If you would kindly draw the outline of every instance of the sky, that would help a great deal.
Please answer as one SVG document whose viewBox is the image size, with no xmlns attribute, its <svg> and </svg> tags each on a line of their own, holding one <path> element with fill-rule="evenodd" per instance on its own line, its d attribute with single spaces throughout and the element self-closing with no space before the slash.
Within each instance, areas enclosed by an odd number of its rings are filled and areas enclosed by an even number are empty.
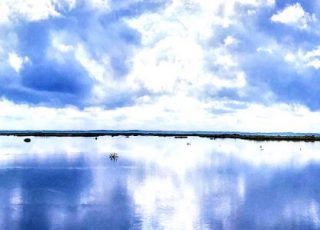
<svg viewBox="0 0 320 230">
<path fill-rule="evenodd" d="M 76 129 L 84 130 L 93 129 L 199 130 L 266 132 L 320 132 L 320 80 L 319 76 L 320 64 L 320 2 L 316 0 L 292 1 L 288 0 L 8 0 L 0 0 L 0 129 L 6 130 L 43 129 L 57 130 Z"/>
</svg>

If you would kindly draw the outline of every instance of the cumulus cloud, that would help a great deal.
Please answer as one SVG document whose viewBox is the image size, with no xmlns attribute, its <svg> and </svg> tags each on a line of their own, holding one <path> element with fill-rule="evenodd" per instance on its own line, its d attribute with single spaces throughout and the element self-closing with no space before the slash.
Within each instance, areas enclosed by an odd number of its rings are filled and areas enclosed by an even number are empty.
<svg viewBox="0 0 320 230">
<path fill-rule="evenodd" d="M 294 67 L 299 71 L 303 71 L 307 69 L 308 68 L 313 68 L 317 70 L 320 69 L 320 47 L 318 46 L 311 50 L 305 51 L 306 50 L 299 49 L 295 51 L 289 52 L 284 56 L 284 59 L 289 63 L 293 64 Z"/>
<path fill-rule="evenodd" d="M 310 23 L 313 23 L 317 21 L 315 14 L 311 14 L 305 11 L 302 7 L 300 3 L 295 3 L 297 4 L 290 5 L 275 14 L 271 17 L 272 22 L 280 23 L 299 28 L 300 29 L 307 29 Z"/>
<path fill-rule="evenodd" d="M 23 58 L 17 55 L 16 53 L 12 52 L 13 53 L 9 53 L 8 60 L 9 63 L 12 68 L 17 72 L 19 72 L 22 67 L 24 63 L 28 62 L 28 57 L 25 57 Z"/>
<path fill-rule="evenodd" d="M 122 100 L 118 95 L 126 95 L 128 90 L 123 86 L 118 87 L 123 77 L 129 70 L 130 64 L 128 60 L 132 53 L 132 48 L 139 44 L 139 34 L 122 22 L 123 17 L 131 17 L 130 8 L 138 8 L 142 5 L 151 5 L 143 3 L 128 4 L 109 13 L 109 1 L 91 1 L 86 1 L 59 1 L 47 1 L 60 15 L 47 15 L 35 18 L 37 16 L 24 15 L 18 10 L 20 23 L 16 24 L 15 20 L 9 21 L 0 37 L 0 44 L 2 48 L 3 58 L 8 65 L 0 70 L 8 68 L 14 70 L 18 76 L 15 81 L 6 77 L 13 74 L 8 71 L 1 73 L 2 81 L 6 81 L 5 89 L 0 90 L 0 94 L 12 100 L 34 103 L 44 103 L 55 107 L 71 104 L 82 107 L 91 104 L 99 104 L 103 106 L 113 105 Z M 25 1 L 26 7 L 30 7 L 30 15 L 37 12 L 33 5 L 33 1 Z M 9 20 L 15 18 L 15 9 L 11 9 Z M 154 3 L 150 9 L 158 6 Z M 132 9 L 133 15 L 137 13 Z"/>
<path fill-rule="evenodd" d="M 92 8 L 97 10 L 108 11 L 110 8 L 110 4 L 109 0 L 89 0 L 88 3 L 88 5 Z"/>
<path fill-rule="evenodd" d="M 239 0 L 240 3 L 248 5 L 252 5 L 257 7 L 262 5 L 273 6 L 275 4 L 275 0 Z"/>
<path fill-rule="evenodd" d="M 12 20 L 20 19 L 30 21 L 35 21 L 47 19 L 47 18 L 61 16 L 58 10 L 62 10 L 65 6 L 69 9 L 73 8 L 75 4 L 75 0 L 64 0 L 60 1 L 54 0 L 5 0 L 0 2 L 0 23 L 7 23 Z"/>
<path fill-rule="evenodd" d="M 236 46 L 239 42 L 237 39 L 229 35 L 230 36 L 227 36 L 224 40 L 224 42 L 225 46 Z"/>
<path fill-rule="evenodd" d="M 244 131 L 253 132 L 257 131 L 266 132 L 319 132 L 319 112 L 311 112 L 307 107 L 296 105 L 291 106 L 281 103 L 270 106 L 266 106 L 258 104 L 248 104 L 240 107 L 237 101 L 232 105 L 230 101 L 212 102 L 201 102 L 192 98 L 178 97 L 174 98 L 170 97 L 163 97 L 152 103 L 138 104 L 121 108 L 105 110 L 99 107 L 89 107 L 83 110 L 73 107 L 67 107 L 58 109 L 42 106 L 32 106 L 25 104 L 15 104 L 6 100 L 1 99 L 0 104 L 2 109 L 0 112 L 1 117 L 0 124 L 3 129 L 60 129 L 64 130 L 71 129 L 113 129 L 117 127 L 121 129 L 143 129 L 184 130 L 207 130 L 230 131 Z M 231 106 L 237 106 L 242 109 L 233 110 Z M 289 122 L 290 127 L 286 126 Z"/>
<path fill-rule="evenodd" d="M 287 131 L 284 120 L 290 120 L 296 124 L 292 131 L 314 129 L 316 122 L 313 118 L 320 106 L 316 99 L 319 94 L 316 84 L 320 84 L 316 72 L 320 67 L 318 56 L 318 35 L 310 25 L 316 21 L 316 16 L 305 11 L 305 5 L 298 3 L 284 8 L 272 0 L 238 0 L 198 1 L 194 0 L 152 1 L 126 0 L 121 1 L 105 0 L 45 0 L 38 4 L 37 0 L 19 1 L 5 1 L 0 2 L 0 24 L 0 95 L 3 99 L 0 106 L 16 115 L 9 119 L 9 114 L 3 114 L 3 124 L 9 124 L 13 127 L 21 127 L 33 119 L 31 114 L 52 114 L 36 127 L 32 121 L 27 128 L 84 128 L 88 126 L 95 128 L 107 128 L 192 129 L 264 131 L 273 131 L 276 123 L 278 130 Z M 302 126 L 299 125 L 300 114 L 312 118 Z M 277 23 L 293 26 L 300 29 L 294 31 L 288 27 L 279 27 Z M 278 118 L 270 119 L 272 114 L 277 114 Z M 284 37 L 282 29 L 287 29 Z"/>
<path fill-rule="evenodd" d="M 201 91 L 210 89 L 214 93 L 223 88 L 242 88 L 246 85 L 245 74 L 238 66 L 236 58 L 228 51 L 228 46 L 236 46 L 239 41 L 235 38 L 231 36 L 226 36 L 224 43 L 219 44 L 219 46 L 213 47 L 209 46 L 209 41 L 214 35 L 214 26 L 227 26 L 228 22 L 231 23 L 231 17 L 234 16 L 236 4 L 249 4 L 249 2 L 234 1 L 230 3 L 231 9 L 224 1 L 220 1 L 213 3 L 206 2 L 188 1 L 187 8 L 184 1 L 175 1 L 162 11 L 149 14 L 144 14 L 137 18 L 128 20 L 129 25 L 138 30 L 141 34 L 143 47 L 137 52 L 133 60 L 133 67 L 128 79 L 133 88 L 144 87 L 154 93 L 167 93 L 178 92 L 186 94 L 190 93 L 194 94 L 201 93 Z M 225 6 L 225 11 L 222 15 L 218 15 L 218 10 Z M 217 70 L 210 71 L 211 66 Z"/>
</svg>

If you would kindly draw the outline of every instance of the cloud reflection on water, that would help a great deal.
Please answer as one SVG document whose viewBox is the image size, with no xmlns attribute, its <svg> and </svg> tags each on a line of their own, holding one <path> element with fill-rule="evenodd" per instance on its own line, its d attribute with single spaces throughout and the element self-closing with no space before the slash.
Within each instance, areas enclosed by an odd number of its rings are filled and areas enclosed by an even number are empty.
<svg viewBox="0 0 320 230">
<path fill-rule="evenodd" d="M 32 138 L 32 142 L 27 144 L 20 138 L 2 137 L 0 144 L 0 225 L 7 228 L 70 229 L 80 227 L 86 229 L 251 229 L 315 229 L 320 227 L 320 181 L 320 166 L 319 143 L 263 142 L 255 142 L 236 140 L 215 140 L 196 138 L 181 139 L 150 137 L 136 137 L 124 138 L 120 137 L 82 138 Z M 108 155 L 113 152 L 119 155 L 118 161 L 111 161 Z"/>
</svg>

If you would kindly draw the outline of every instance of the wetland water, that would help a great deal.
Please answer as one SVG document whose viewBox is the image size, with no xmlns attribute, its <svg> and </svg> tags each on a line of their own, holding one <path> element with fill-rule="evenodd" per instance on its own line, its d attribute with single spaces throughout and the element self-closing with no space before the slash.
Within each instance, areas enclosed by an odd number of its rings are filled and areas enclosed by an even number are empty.
<svg viewBox="0 0 320 230">
<path fill-rule="evenodd" d="M 290 142 L 259 142 L 230 139 L 213 140 L 202 138 L 177 139 L 169 137 L 100 137 L 96 140 L 92 138 L 70 137 L 52 137 L 48 138 L 32 137 L 31 143 L 25 143 L 22 137 L 8 137 L 2 136 L 0 142 L 0 227 L 4 229 L 202 229 L 320 229 L 320 143 Z M 109 157 L 109 153 L 116 153 L 115 157 Z"/>
</svg>

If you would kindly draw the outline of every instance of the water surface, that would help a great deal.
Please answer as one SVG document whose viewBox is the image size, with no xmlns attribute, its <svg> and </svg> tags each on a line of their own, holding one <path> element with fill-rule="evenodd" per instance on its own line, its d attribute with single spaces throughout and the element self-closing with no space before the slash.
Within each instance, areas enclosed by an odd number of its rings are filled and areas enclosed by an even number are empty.
<svg viewBox="0 0 320 230">
<path fill-rule="evenodd" d="M 320 147 L 320 143 L 286 142 L 256 142 L 230 139 L 216 140 L 197 138 L 180 139 L 155 137 L 102 137 L 97 139 L 91 138 L 32 138 L 31 143 L 24 143 L 23 138 L 11 137 L 0 137 L 0 226 L 4 229 L 320 229 L 320 223 Z M 118 159 L 109 159 L 109 153 L 117 153 Z"/>
</svg>

